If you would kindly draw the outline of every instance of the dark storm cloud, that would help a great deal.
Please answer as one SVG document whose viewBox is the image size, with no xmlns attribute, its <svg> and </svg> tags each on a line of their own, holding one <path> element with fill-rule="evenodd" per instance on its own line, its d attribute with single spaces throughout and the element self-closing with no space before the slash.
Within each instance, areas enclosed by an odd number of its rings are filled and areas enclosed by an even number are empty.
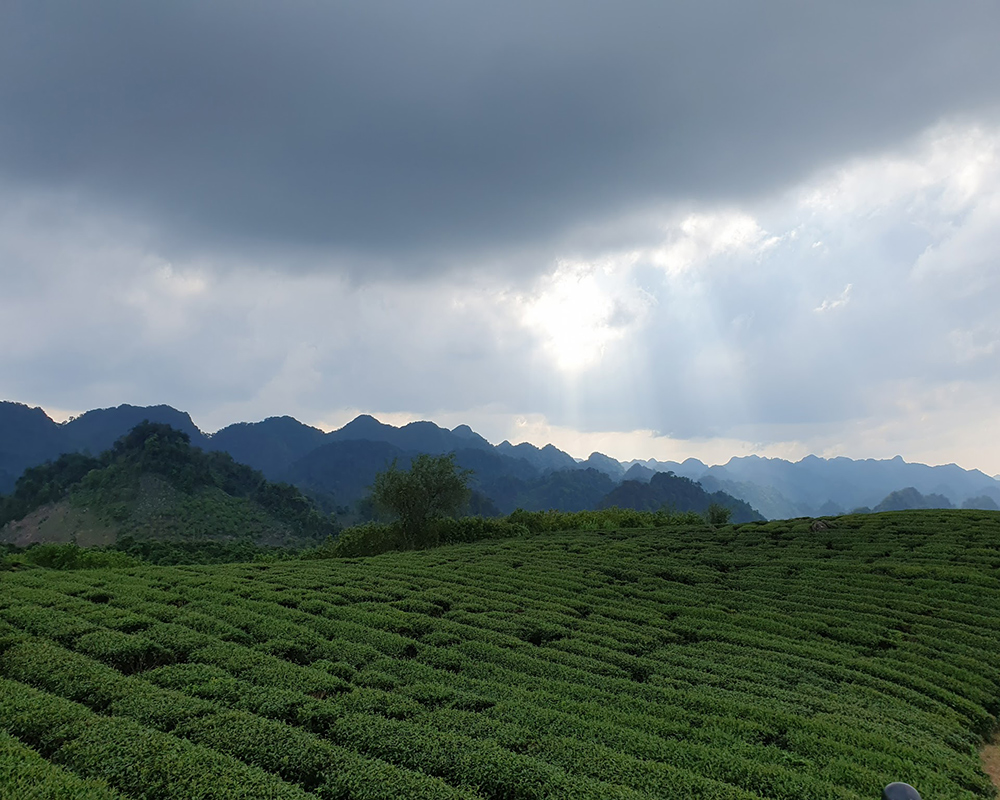
<svg viewBox="0 0 1000 800">
<path fill-rule="evenodd" d="M 896 3 L 701 2 L 693 4 L 532 1 L 528 3 L 193 3 L 26 2 L 5 4 L 0 16 L 0 175 L 9 185 L 66 189 L 110 212 L 149 226 L 168 251 L 265 247 L 347 255 L 357 263 L 420 271 L 469 253 L 556 242 L 569 229 L 669 199 L 735 200 L 768 191 L 847 155 L 888 145 L 950 114 L 996 113 L 1000 8 L 994 2 Z"/>
</svg>

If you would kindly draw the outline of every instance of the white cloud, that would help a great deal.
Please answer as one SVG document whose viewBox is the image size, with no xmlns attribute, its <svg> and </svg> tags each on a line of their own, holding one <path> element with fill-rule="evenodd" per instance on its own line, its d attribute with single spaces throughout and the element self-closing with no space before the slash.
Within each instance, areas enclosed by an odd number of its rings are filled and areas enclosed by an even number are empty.
<svg viewBox="0 0 1000 800">
<path fill-rule="evenodd" d="M 779 239 L 768 235 L 753 216 L 743 211 L 731 210 L 711 213 L 689 214 L 677 223 L 665 225 L 666 238 L 663 244 L 641 254 L 642 259 L 665 270 L 668 274 L 676 275 L 719 256 L 757 257 L 778 243 Z"/>
<path fill-rule="evenodd" d="M 848 283 L 842 292 L 834 298 L 824 299 L 820 305 L 813 310 L 819 313 L 823 313 L 844 307 L 850 300 L 852 288 L 852 284 Z"/>
<path fill-rule="evenodd" d="M 822 173 L 814 180 L 807 182 L 797 191 L 799 204 L 805 209 L 821 214 L 848 215 L 871 217 L 886 213 L 890 208 L 899 207 L 917 222 L 925 215 L 931 220 L 957 215 L 978 203 L 982 196 L 995 191 L 1000 145 L 1000 130 L 975 125 L 941 124 L 932 128 L 897 150 L 857 158 Z"/>
</svg>

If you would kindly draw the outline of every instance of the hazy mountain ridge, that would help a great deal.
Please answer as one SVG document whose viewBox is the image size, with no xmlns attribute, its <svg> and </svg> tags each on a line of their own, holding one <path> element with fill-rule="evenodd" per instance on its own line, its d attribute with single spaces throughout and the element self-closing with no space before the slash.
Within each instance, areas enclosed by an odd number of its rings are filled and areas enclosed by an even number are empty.
<svg viewBox="0 0 1000 800">
<path fill-rule="evenodd" d="M 924 494 L 941 494 L 957 507 L 971 497 L 986 495 L 995 499 L 1000 498 L 1000 483 L 979 470 L 966 470 L 954 464 L 935 466 L 906 462 L 899 456 L 885 460 L 854 460 L 843 457 L 828 459 L 808 455 L 798 462 L 749 456 L 730 459 L 725 465 L 709 467 L 701 477 L 715 476 L 731 491 L 742 483 L 753 484 L 756 489 L 769 489 L 783 497 L 807 515 L 818 515 L 825 504 L 833 503 L 844 512 L 860 507 L 874 507 L 893 491 L 912 487 Z"/>
<path fill-rule="evenodd" d="M 53 422 L 42 409 L 0 401 L 0 493 L 9 492 L 24 469 L 69 452 L 101 452 L 143 419 L 168 424 L 188 434 L 193 445 L 209 451 L 224 451 L 272 479 L 290 482 L 322 500 L 324 506 L 351 505 L 366 494 L 375 473 L 396 458 L 403 467 L 415 453 L 456 453 L 456 464 L 474 471 L 473 488 L 492 499 L 502 512 L 518 507 L 563 507 L 568 502 L 594 508 L 623 480 L 647 483 L 658 473 L 669 473 L 698 482 L 707 493 L 723 492 L 750 505 L 768 518 L 831 515 L 862 507 L 875 508 L 893 492 L 912 487 L 923 495 L 939 495 L 957 508 L 981 497 L 1000 505 L 1000 481 L 978 470 L 965 470 L 955 465 L 933 466 L 905 462 L 901 457 L 885 460 L 826 459 L 810 455 L 797 462 L 753 456 L 735 457 L 723 465 L 708 466 L 694 457 L 681 462 L 634 459 L 625 463 L 596 452 L 581 462 L 552 445 L 502 442 L 496 447 L 465 424 L 450 430 L 424 420 L 396 428 L 364 414 L 329 434 L 287 416 L 230 425 L 209 436 L 199 430 L 188 414 L 165 405 L 138 407 L 129 405 L 90 411 L 64 423 Z M 609 485 L 589 474 L 591 469 L 608 479 L 611 487 L 598 497 L 599 488 Z"/>
<path fill-rule="evenodd" d="M 506 440 L 495 447 L 497 452 L 525 460 L 541 472 L 545 472 L 576 468 L 578 462 L 566 453 L 552 445 L 548 444 L 541 448 L 529 443 L 521 443 L 517 445 L 512 445 Z"/>
<path fill-rule="evenodd" d="M 189 416 L 166 405 L 143 408 L 128 405 L 90 412 L 63 424 L 55 423 L 40 410 L 10 404 L 14 409 L 11 416 L 29 416 L 45 437 L 22 437 L 20 462 L 50 460 L 65 452 L 91 452 L 125 433 L 143 419 L 175 426 L 206 452 L 222 452 L 262 473 L 267 479 L 290 483 L 309 495 L 325 511 L 337 511 L 352 519 L 367 512 L 357 504 L 366 497 L 377 473 L 394 462 L 404 469 L 418 453 L 454 453 L 457 466 L 471 471 L 472 511 L 488 514 L 508 513 L 516 509 L 573 511 L 596 509 L 621 480 L 626 470 L 620 462 L 597 452 L 581 463 L 551 445 L 539 448 L 526 444 L 495 447 L 465 424 L 451 431 L 430 422 L 415 422 L 398 428 L 363 414 L 337 431 L 325 433 L 289 417 L 273 417 L 257 423 L 236 423 L 208 436 L 197 429 Z M 698 507 L 707 506 L 706 494 L 699 489 Z M 739 501 L 729 497 L 726 502 L 737 508 Z M 0 433 L 5 424 L 0 412 Z M 673 510 L 693 510 L 682 506 Z M 33 450 L 26 444 L 37 443 Z"/>
</svg>

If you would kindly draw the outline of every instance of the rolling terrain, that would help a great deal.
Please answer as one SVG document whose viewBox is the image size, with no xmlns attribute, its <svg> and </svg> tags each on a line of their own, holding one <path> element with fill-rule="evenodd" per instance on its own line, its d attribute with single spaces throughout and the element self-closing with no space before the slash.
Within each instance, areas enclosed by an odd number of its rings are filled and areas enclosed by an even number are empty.
<svg viewBox="0 0 1000 800">
<path fill-rule="evenodd" d="M 209 437 L 198 430 L 188 415 L 166 406 L 140 407 L 126 406 L 89 412 L 60 425 L 48 418 L 42 410 L 0 401 L 0 526 L 3 522 L 3 493 L 19 491 L 15 471 L 39 468 L 44 461 L 105 451 L 143 421 L 175 429 L 198 452 L 230 457 L 273 482 L 290 485 L 307 494 L 321 511 L 336 513 L 348 524 L 370 517 L 364 504 L 377 474 L 395 462 L 405 469 L 419 454 L 454 454 L 458 467 L 471 470 L 470 485 L 474 496 L 469 511 L 486 516 L 507 514 L 517 509 L 573 511 L 597 509 L 620 482 L 625 472 L 619 462 L 596 453 L 581 463 L 550 446 L 540 449 L 528 444 L 494 447 L 465 425 L 449 431 L 430 422 L 416 422 L 397 428 L 363 414 L 339 430 L 326 434 L 288 417 L 271 418 L 258 423 L 232 425 Z M 691 501 L 673 511 L 700 510 L 715 502 L 730 508 L 735 522 L 763 519 L 750 505 L 723 492 L 707 492 L 692 484 L 671 494 Z M 107 538 L 91 530 L 90 518 L 82 520 L 62 509 L 47 516 L 46 537 L 57 521 L 66 522 L 53 534 L 65 538 L 72 533 L 83 542 L 97 544 Z M 629 496 L 657 495 L 648 486 L 637 482 Z M 644 497 L 641 506 L 647 508 L 653 497 Z M 27 527 L 34 531 L 36 520 L 30 520 Z M 669 481 L 690 482 L 670 476 Z"/>
<path fill-rule="evenodd" d="M 565 798 L 875 799 L 890 780 L 909 781 L 929 800 L 994 796 L 977 754 L 1000 709 L 1000 512 L 926 511 L 851 516 L 816 525 L 805 519 L 730 526 L 549 534 L 364 558 L 179 567 L 140 566 L 68 571 L 25 569 L 0 573 L 0 798 L 23 797 L 27 786 L 46 786 L 52 798 L 484 798 L 510 800 Z"/>
<path fill-rule="evenodd" d="M 896 510 L 932 507 L 993 510 L 1000 506 L 1000 481 L 976 469 L 908 463 L 899 457 L 885 460 L 806 457 L 797 462 L 753 456 L 732 458 L 725 464 L 711 467 L 692 457 L 682 462 L 648 460 L 621 462 L 597 452 L 580 461 L 550 444 L 540 448 L 530 443 L 493 445 L 465 424 L 450 430 L 425 421 L 394 427 L 363 414 L 337 430 L 326 433 L 287 416 L 230 425 L 210 435 L 199 430 L 188 414 L 165 405 L 145 407 L 127 406 L 89 411 L 60 425 L 39 409 L 0 400 L 0 494 L 11 491 L 23 470 L 66 453 L 100 453 L 144 419 L 170 426 L 187 434 L 192 445 L 206 451 L 221 451 L 261 472 L 269 480 L 289 483 L 308 493 L 325 511 L 344 510 L 349 519 L 367 494 L 375 474 L 395 458 L 403 465 L 418 454 L 455 454 L 458 465 L 475 471 L 472 488 L 502 515 L 517 509 L 577 511 L 605 507 L 610 492 L 625 485 L 620 497 L 631 497 L 643 508 L 665 492 L 641 489 L 657 474 L 670 474 L 696 482 L 708 494 L 724 493 L 737 521 L 804 516 L 828 516 L 863 510 Z M 686 492 L 676 486 L 675 497 Z"/>
</svg>

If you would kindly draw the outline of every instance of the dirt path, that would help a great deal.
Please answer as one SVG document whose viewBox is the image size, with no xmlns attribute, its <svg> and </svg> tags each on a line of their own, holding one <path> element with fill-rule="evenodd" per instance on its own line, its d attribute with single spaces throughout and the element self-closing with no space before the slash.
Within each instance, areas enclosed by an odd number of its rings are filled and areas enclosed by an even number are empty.
<svg viewBox="0 0 1000 800">
<path fill-rule="evenodd" d="M 993 741 L 993 743 L 986 746 L 981 750 L 981 758 L 984 770 L 991 779 L 994 785 L 1000 792 L 1000 736 Z"/>
</svg>

